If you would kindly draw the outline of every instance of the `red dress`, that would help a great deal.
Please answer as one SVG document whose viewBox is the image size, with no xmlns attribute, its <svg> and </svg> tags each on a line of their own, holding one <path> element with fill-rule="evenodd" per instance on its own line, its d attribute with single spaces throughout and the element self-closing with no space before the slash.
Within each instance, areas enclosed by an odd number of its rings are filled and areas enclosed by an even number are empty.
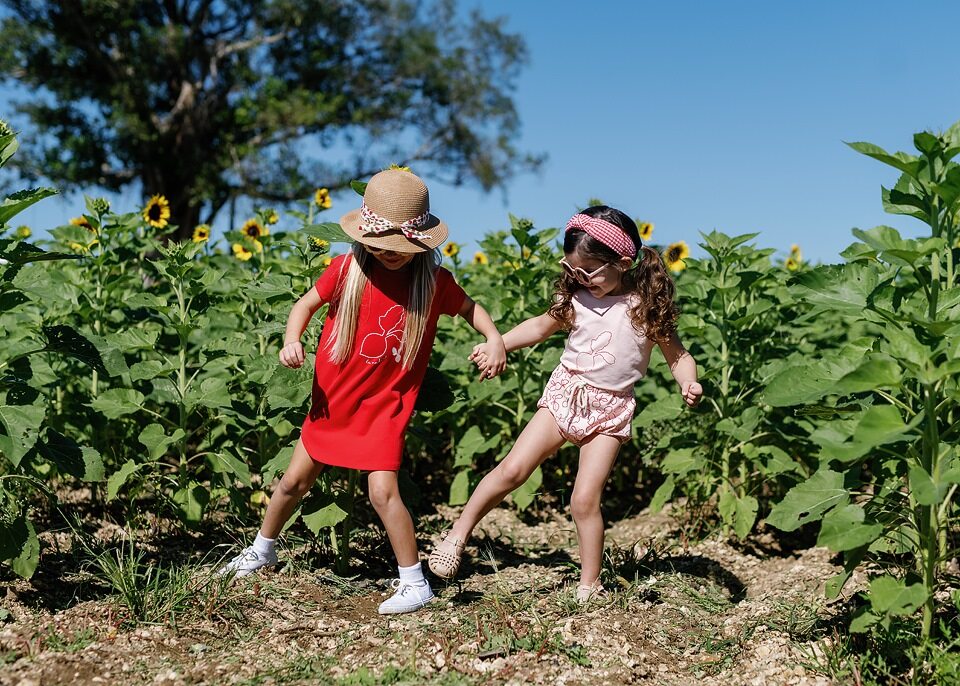
<svg viewBox="0 0 960 686">
<path fill-rule="evenodd" d="M 356 336 L 349 358 L 339 366 L 330 361 L 328 344 L 336 314 L 333 307 L 329 309 L 316 356 L 311 408 L 303 424 L 301 438 L 311 459 L 324 464 L 362 470 L 398 470 L 401 462 L 404 438 L 425 373 L 435 337 L 437 321 L 441 314 L 452 316 L 459 313 L 466 295 L 447 270 L 439 268 L 436 277 L 436 288 L 424 336 L 412 367 L 406 370 L 401 363 L 401 347 L 410 282 L 408 267 L 392 272 L 373 259 L 374 266 L 361 302 Z M 334 259 L 314 285 L 323 302 L 329 302 L 348 272 L 350 256 L 345 254 Z"/>
</svg>

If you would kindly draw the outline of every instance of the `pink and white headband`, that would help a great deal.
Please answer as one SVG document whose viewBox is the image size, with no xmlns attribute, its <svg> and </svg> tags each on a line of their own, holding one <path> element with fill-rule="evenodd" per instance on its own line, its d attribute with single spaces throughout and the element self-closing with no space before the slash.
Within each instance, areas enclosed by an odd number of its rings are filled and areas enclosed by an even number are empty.
<svg viewBox="0 0 960 686">
<path fill-rule="evenodd" d="M 580 213 L 573 215 L 567 224 L 566 231 L 581 229 L 589 235 L 624 257 L 636 258 L 637 249 L 632 239 L 622 228 L 608 221 Z"/>
<path fill-rule="evenodd" d="M 415 240 L 422 240 L 429 239 L 430 235 L 416 230 L 428 223 L 431 216 L 429 210 L 420 215 L 400 223 L 395 223 L 388 219 L 377 214 L 364 203 L 359 210 L 362 223 L 360 230 L 375 234 L 398 230 L 408 239 Z"/>
</svg>

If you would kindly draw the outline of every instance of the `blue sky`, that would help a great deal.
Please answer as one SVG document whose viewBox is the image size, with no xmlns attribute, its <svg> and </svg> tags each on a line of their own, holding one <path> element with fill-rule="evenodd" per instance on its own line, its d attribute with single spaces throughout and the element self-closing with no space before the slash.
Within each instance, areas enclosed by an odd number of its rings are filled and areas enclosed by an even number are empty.
<svg viewBox="0 0 960 686">
<path fill-rule="evenodd" d="M 507 212 L 530 218 L 540 227 L 559 226 L 592 196 L 655 224 L 654 243 L 686 240 L 694 249 L 700 232 L 715 229 L 731 234 L 760 232 L 757 244 L 787 252 L 791 243 L 799 243 L 807 260 L 833 262 L 851 240 L 850 228 L 889 224 L 912 236 L 923 228 L 916 220 L 883 213 L 879 187 L 896 182 L 895 171 L 852 151 L 843 141 L 870 141 L 891 150 L 912 150 L 912 133 L 924 129 L 943 130 L 960 118 L 960 93 L 953 67 L 958 59 L 950 27 L 960 26 L 960 2 L 942 1 L 755 2 L 536 2 L 460 0 L 463 9 L 478 8 L 486 15 L 506 15 L 508 29 L 525 37 L 532 60 L 519 80 L 515 98 L 523 126 L 520 148 L 549 154 L 541 174 L 518 177 L 509 183 L 507 195 L 444 186 L 429 179 L 433 210 L 450 223 L 452 239 L 471 245 L 486 232 L 507 227 Z M 17 218 L 37 228 L 62 223 L 82 210 L 81 198 L 49 199 Z M 333 216 L 355 204 L 355 195 L 336 196 Z M 134 189 L 118 201 L 126 211 L 142 201 Z"/>
</svg>

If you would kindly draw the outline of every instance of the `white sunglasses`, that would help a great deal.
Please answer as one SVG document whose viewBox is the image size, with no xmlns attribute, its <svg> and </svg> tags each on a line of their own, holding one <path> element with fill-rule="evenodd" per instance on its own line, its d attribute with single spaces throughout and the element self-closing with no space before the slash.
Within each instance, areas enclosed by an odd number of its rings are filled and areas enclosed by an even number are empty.
<svg viewBox="0 0 960 686">
<path fill-rule="evenodd" d="M 559 261 L 566 274 L 582 285 L 590 285 L 595 278 L 605 269 L 611 265 L 611 263 L 605 263 L 595 270 L 588 272 L 581 268 L 570 265 L 564 258 Z"/>
</svg>

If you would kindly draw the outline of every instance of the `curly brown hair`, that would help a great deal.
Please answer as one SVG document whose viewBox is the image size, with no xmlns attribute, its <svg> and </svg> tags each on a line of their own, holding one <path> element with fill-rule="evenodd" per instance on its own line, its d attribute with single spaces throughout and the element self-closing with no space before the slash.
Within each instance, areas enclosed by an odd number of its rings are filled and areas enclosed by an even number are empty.
<svg viewBox="0 0 960 686">
<path fill-rule="evenodd" d="M 632 267 L 622 273 L 622 284 L 625 292 L 636 296 L 636 303 L 630 310 L 631 321 L 636 331 L 657 342 L 665 341 L 674 333 L 679 312 L 675 302 L 675 286 L 657 251 L 642 244 L 636 224 L 629 216 L 619 210 L 603 205 L 588 207 L 580 213 L 607 221 L 623 229 L 630 237 L 637 249 L 639 259 L 635 261 Z M 566 255 L 576 253 L 583 258 L 597 260 L 609 263 L 617 262 L 622 256 L 581 229 L 576 228 L 565 232 L 563 250 Z M 575 292 L 585 287 L 563 271 L 555 283 L 553 302 L 547 313 L 560 323 L 562 329 L 571 330 L 573 323 L 572 298 Z"/>
</svg>

